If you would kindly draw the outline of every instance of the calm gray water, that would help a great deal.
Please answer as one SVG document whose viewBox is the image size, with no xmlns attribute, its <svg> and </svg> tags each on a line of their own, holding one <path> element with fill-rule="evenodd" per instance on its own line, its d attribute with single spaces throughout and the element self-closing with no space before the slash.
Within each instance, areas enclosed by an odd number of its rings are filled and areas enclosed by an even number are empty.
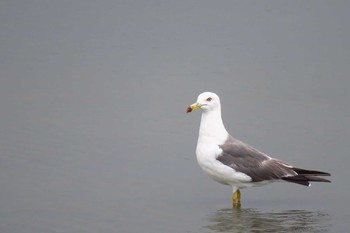
<svg viewBox="0 0 350 233">
<path fill-rule="evenodd" d="M 14 233 L 113 232 L 348 232 L 350 215 L 349 194 L 350 96 L 349 13 L 350 3 L 346 1 L 292 1 L 288 2 L 266 1 L 81 1 L 69 1 L 13 0 L 0 3 L 0 196 L 0 232 Z M 204 91 L 214 91 L 222 98 L 224 123 L 231 134 L 272 156 L 301 167 L 322 170 L 332 173 L 332 184 L 315 184 L 309 188 L 281 182 L 262 187 L 242 190 L 242 206 L 240 210 L 230 208 L 231 188 L 216 183 L 204 175 L 196 163 L 195 152 L 200 116 L 199 112 L 185 114 L 185 108 L 196 100 L 198 94 Z"/>
</svg>

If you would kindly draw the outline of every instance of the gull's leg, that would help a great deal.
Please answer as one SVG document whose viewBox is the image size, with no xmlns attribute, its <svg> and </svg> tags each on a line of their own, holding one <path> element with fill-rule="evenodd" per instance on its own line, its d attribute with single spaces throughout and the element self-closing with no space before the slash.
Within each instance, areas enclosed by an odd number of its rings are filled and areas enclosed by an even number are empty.
<svg viewBox="0 0 350 233">
<path fill-rule="evenodd" d="M 241 204 L 241 194 L 239 189 L 237 189 L 233 194 L 232 198 L 232 202 L 233 208 L 240 208 Z"/>
</svg>

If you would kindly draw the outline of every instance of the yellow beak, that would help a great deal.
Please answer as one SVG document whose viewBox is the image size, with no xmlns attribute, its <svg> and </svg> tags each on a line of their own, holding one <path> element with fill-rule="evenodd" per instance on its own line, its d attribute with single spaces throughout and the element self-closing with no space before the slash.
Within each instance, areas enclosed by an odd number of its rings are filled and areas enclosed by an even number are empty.
<svg viewBox="0 0 350 233">
<path fill-rule="evenodd" d="M 201 108 L 201 105 L 198 103 L 194 103 L 192 104 L 186 109 L 186 113 L 189 113 L 190 112 Z"/>
</svg>

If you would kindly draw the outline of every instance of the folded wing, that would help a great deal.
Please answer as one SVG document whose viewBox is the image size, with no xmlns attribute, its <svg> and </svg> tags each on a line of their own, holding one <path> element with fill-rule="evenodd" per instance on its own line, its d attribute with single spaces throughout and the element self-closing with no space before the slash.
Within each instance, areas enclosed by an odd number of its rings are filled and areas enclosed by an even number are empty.
<svg viewBox="0 0 350 233">
<path fill-rule="evenodd" d="M 217 160 L 230 167 L 251 177 L 252 182 L 258 182 L 272 180 L 283 180 L 307 186 L 310 185 L 309 181 L 318 182 L 331 182 L 328 180 L 317 176 L 329 176 L 329 173 L 319 171 L 296 168 L 282 161 L 270 157 L 247 144 L 238 140 L 237 140 L 230 136 L 224 144 L 220 146 L 222 153 L 218 155 Z"/>
</svg>

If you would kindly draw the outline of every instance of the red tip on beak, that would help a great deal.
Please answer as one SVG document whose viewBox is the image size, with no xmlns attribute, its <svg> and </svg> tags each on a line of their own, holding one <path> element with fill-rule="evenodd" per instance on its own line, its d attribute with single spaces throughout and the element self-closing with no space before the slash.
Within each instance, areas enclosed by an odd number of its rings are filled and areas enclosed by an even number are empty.
<svg viewBox="0 0 350 233">
<path fill-rule="evenodd" d="M 186 108 L 186 113 L 188 113 L 192 111 L 191 107 L 187 107 L 189 108 Z"/>
</svg>

